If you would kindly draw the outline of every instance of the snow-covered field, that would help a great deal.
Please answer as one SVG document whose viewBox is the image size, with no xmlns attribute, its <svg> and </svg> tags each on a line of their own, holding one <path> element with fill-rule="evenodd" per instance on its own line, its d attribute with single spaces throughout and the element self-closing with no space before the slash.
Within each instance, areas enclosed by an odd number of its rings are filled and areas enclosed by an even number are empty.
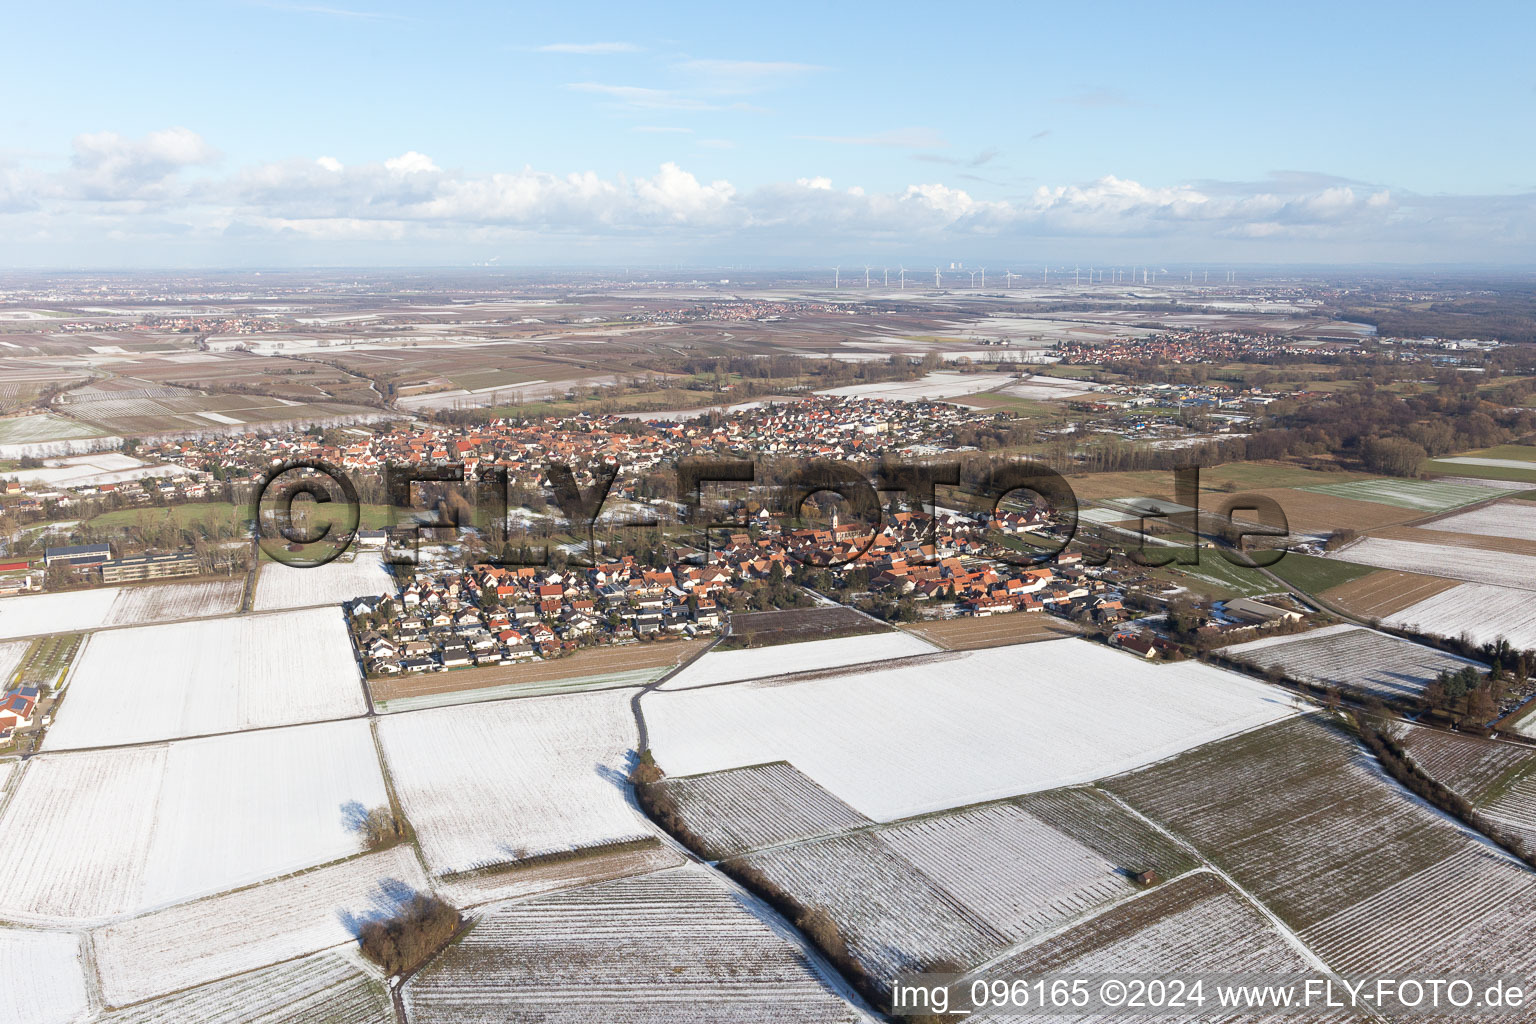
<svg viewBox="0 0 1536 1024">
<path fill-rule="evenodd" d="M 1037 375 L 1031 378 L 1008 385 L 1000 390 L 1001 394 L 1028 399 L 1041 400 L 1076 397 L 1098 389 L 1097 385 L 1077 380 Z"/>
<path fill-rule="evenodd" d="M 600 884 L 489 909 L 473 929 L 411 980 L 403 993 L 409 1019 L 417 1024 L 501 1024 L 512 1021 L 597 1021 L 630 1024 L 761 1024 L 841 1024 L 870 1019 L 840 999 L 829 980 L 818 977 L 795 946 L 701 868 L 692 866 Z"/>
<path fill-rule="evenodd" d="M 383 983 L 362 968 L 355 954 L 327 952 L 202 986 L 99 1017 L 102 1024 L 319 1024 L 395 1024 L 396 1017 Z"/>
<path fill-rule="evenodd" d="M 343 556 L 322 566 L 311 568 L 299 568 L 272 562 L 263 563 L 259 574 L 253 607 L 258 611 L 338 604 L 358 597 L 394 594 L 395 583 L 382 561 L 382 555 L 375 551 L 358 551 L 352 559 Z"/>
<path fill-rule="evenodd" d="M 1454 464 L 1486 467 L 1536 470 L 1536 462 L 1519 460 L 1460 456 L 1440 458 L 1434 461 Z"/>
<path fill-rule="evenodd" d="M 1469 842 L 1454 855 L 1404 877 L 1369 900 L 1347 906 L 1300 933 L 1303 940 L 1327 959 L 1335 969 L 1350 974 L 1387 974 L 1411 971 L 1433 977 L 1447 973 L 1529 975 L 1536 966 L 1536 951 L 1530 941 L 1529 921 L 1536 912 L 1536 876 L 1517 862 L 1482 843 Z"/>
<path fill-rule="evenodd" d="M 690 831 L 702 841 L 711 857 L 719 860 L 749 849 L 801 840 L 870 824 L 868 820 L 786 763 L 780 762 L 690 777 L 665 778 L 659 785 L 676 800 Z"/>
<path fill-rule="evenodd" d="M 338 609 L 321 608 L 273 614 L 244 616 L 115 630 L 93 634 L 87 641 L 45 743 L 49 750 L 137 743 L 363 715 L 367 708 L 343 617 Z"/>
<path fill-rule="evenodd" d="M 1536 504 L 1520 502 L 1503 502 L 1484 506 L 1423 525 L 1425 529 L 1473 535 L 1511 538 L 1536 541 Z"/>
<path fill-rule="evenodd" d="M 181 905 L 106 927 L 94 933 L 93 942 L 103 995 L 109 1005 L 123 1005 L 238 974 L 353 941 L 362 921 L 393 914 L 412 893 L 426 890 L 426 881 L 413 849 L 403 845 L 380 853 L 367 855 L 266 884 Z"/>
<path fill-rule="evenodd" d="M 29 595 L 0 599 L 0 638 L 7 638 L 98 629 L 109 626 L 137 625 L 181 619 L 226 615 L 238 612 L 243 580 L 196 583 L 162 584 L 127 587 L 106 587 L 75 591 Z"/>
<path fill-rule="evenodd" d="M 167 906 L 350 856 L 362 850 L 348 808 L 378 806 L 388 801 L 368 722 L 360 720 L 270 730 L 113 751 L 43 754 L 31 760 L 0 821 L 0 864 L 5 864 L 7 883 L 0 891 L 0 913 L 10 917 L 98 920 Z"/>
<path fill-rule="evenodd" d="M 1469 665 L 1482 671 L 1487 666 L 1388 634 L 1343 623 L 1303 633 L 1269 637 L 1224 648 L 1221 653 L 1264 669 L 1276 668 L 1297 679 L 1324 685 L 1337 685 L 1385 697 L 1416 697 L 1443 671 L 1455 672 Z"/>
<path fill-rule="evenodd" d="M 626 801 L 624 782 L 637 732 L 626 691 L 597 691 L 584 693 L 442 708 L 380 718 L 379 733 L 395 786 L 430 867 L 437 874 L 456 873 L 540 854 L 655 835 Z"/>
<path fill-rule="evenodd" d="M 680 690 L 715 684 L 880 661 L 896 658 L 935 653 L 940 649 L 907 633 L 893 631 L 825 640 L 817 640 L 778 645 L 767 649 L 749 649 L 707 653 L 662 685 L 665 690 Z"/>
<path fill-rule="evenodd" d="M 944 400 L 987 391 L 1009 384 L 1014 379 L 1010 373 L 984 373 L 934 372 L 914 381 L 891 381 L 847 386 L 816 392 L 822 395 L 908 401 Z"/>
<path fill-rule="evenodd" d="M 1414 572 L 1528 591 L 1536 590 L 1536 557 L 1464 547 L 1371 537 L 1367 537 L 1327 556 L 1353 563 L 1403 571 Z"/>
<path fill-rule="evenodd" d="M 1313 967 L 1250 902 L 1211 873 L 1198 873 L 1158 887 L 1095 918 L 1007 957 L 996 965 L 997 974 L 1084 973 L 1145 973 L 1191 972 L 1299 974 Z M 1137 1014 L 1109 1018 L 1132 1021 L 1216 1019 L 1245 1021 L 1249 1024 L 1280 1024 L 1291 1016 L 1250 1014 L 1206 1017 L 1200 1014 L 1164 1016 Z M 1006 1014 L 990 1018 L 1000 1024 L 1018 1024 L 1045 1019 L 1084 1019 Z M 1352 1018 L 1322 1015 L 1320 1008 L 1311 1019 L 1332 1024 Z"/>
<path fill-rule="evenodd" d="M 1370 501 L 1399 507 L 1427 511 L 1447 511 L 1461 506 L 1489 499 L 1487 486 L 1470 483 L 1386 478 L 1307 486 L 1299 489 L 1348 499 Z"/>
<path fill-rule="evenodd" d="M 48 460 L 44 468 L 19 470 L 11 474 L 24 483 L 41 483 L 51 487 L 83 487 L 155 477 L 179 477 L 191 475 L 187 468 L 173 464 L 150 464 L 138 459 L 115 452 L 100 452 L 92 454 Z"/>
<path fill-rule="evenodd" d="M 30 647 L 30 642 L 26 641 L 0 642 L 0 690 L 6 689 Z"/>
<path fill-rule="evenodd" d="M 834 920 L 853 957 L 870 977 L 891 981 L 899 972 L 921 970 L 923 965 L 943 961 L 972 966 L 1006 949 L 1009 938 L 967 908 L 873 834 L 860 831 L 810 843 L 774 848 L 747 855 L 741 862 L 803 905 L 820 908 Z"/>
<path fill-rule="evenodd" d="M 1130 880 L 1105 858 L 1011 803 L 1000 803 L 902 823 L 878 832 L 879 841 L 908 861 L 994 929 L 1017 942 L 1135 890 Z"/>
<path fill-rule="evenodd" d="M 63 1024 L 84 1016 L 87 1006 L 85 981 L 79 957 L 79 942 L 74 934 L 17 929 L 0 928 L 0 964 L 4 965 L 6 982 L 0 985 L 0 1024 Z"/>
<path fill-rule="evenodd" d="M 1015 794 L 1083 782 L 1151 762 L 1180 751 L 1291 714 L 1284 694 L 1248 678 L 1195 663 L 1150 665 L 1119 652 L 1074 638 L 961 653 L 942 663 L 868 668 L 798 683 L 778 685 L 741 684 L 675 692 L 655 691 L 641 698 L 654 754 L 665 772 L 681 776 L 784 759 L 863 814 L 880 821 Z"/>
<path fill-rule="evenodd" d="M 1390 625 L 1436 635 L 1455 638 L 1466 634 L 1477 644 L 1485 644 L 1503 636 L 1517 649 L 1536 649 L 1536 604 L 1531 601 L 1529 591 L 1475 583 L 1462 583 L 1403 609 L 1385 620 Z"/>
</svg>

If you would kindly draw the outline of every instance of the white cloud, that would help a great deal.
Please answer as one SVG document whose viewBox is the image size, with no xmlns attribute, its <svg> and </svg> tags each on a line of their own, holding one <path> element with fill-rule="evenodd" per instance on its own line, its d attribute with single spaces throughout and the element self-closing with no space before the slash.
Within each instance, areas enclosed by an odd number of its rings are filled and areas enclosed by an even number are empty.
<svg viewBox="0 0 1536 1024">
<path fill-rule="evenodd" d="M 428 156 L 415 151 L 410 151 L 397 157 L 387 159 L 384 163 L 385 168 L 395 174 L 401 176 L 426 173 L 438 173 L 440 170 Z"/>
<path fill-rule="evenodd" d="M 267 244 L 302 261 L 309 245 L 353 245 L 362 256 L 392 245 L 450 252 L 457 246 L 517 242 L 532 254 L 555 246 L 591 247 L 580 251 L 690 252 L 697 246 L 783 258 L 879 245 L 891 251 L 968 251 L 992 245 L 1000 252 L 1061 251 L 1065 239 L 1086 253 L 1155 244 L 1157 251 L 1238 253 L 1258 261 L 1283 252 L 1326 262 L 1332 253 L 1369 254 L 1378 259 L 1517 259 L 1536 240 L 1536 196 L 1418 196 L 1324 176 L 1272 178 L 1268 181 L 1157 185 L 1108 174 L 1092 181 L 1046 185 L 1007 200 L 974 193 L 943 177 L 879 190 L 813 175 L 744 187 L 727 180 L 702 180 L 676 162 L 665 162 L 650 175 L 557 174 L 529 167 L 484 175 L 442 170 L 429 156 L 413 149 L 379 162 L 344 165 L 333 157 L 288 160 L 218 171 L 215 150 L 195 132 L 178 127 L 135 139 L 109 132 L 80 136 L 69 164 L 45 171 L 37 161 L 0 166 L 0 255 L 9 262 L 37 262 L 40 245 L 75 246 L 82 257 L 101 259 L 98 243 L 188 245 Z"/>
<path fill-rule="evenodd" d="M 925 128 L 906 128 L 868 135 L 854 136 L 803 135 L 796 138 L 808 140 L 848 145 L 875 146 L 922 149 L 944 148 L 948 145 L 943 138 L 931 129 Z"/>
<path fill-rule="evenodd" d="M 777 87 L 826 69 L 820 66 L 795 62 L 705 59 L 683 61 L 675 66 L 677 70 L 693 77 L 704 90 L 719 94 L 730 95 L 754 93 Z"/>
<path fill-rule="evenodd" d="M 536 48 L 540 52 L 576 55 L 604 55 L 639 52 L 640 47 L 630 42 L 593 42 L 589 43 L 554 43 L 542 45 Z"/>
<path fill-rule="evenodd" d="M 605 96 L 615 101 L 618 105 L 632 109 L 705 111 L 720 110 L 720 106 L 680 94 L 671 90 L 634 86 L 617 85 L 589 82 L 567 83 L 566 88 L 574 91 Z"/>
<path fill-rule="evenodd" d="M 140 139 L 133 139 L 111 132 L 78 135 L 73 141 L 73 179 L 70 184 L 84 197 L 100 200 L 145 198 L 162 193 L 167 180 L 184 168 L 212 163 L 219 154 L 196 133 L 181 126 L 152 133 Z"/>
</svg>

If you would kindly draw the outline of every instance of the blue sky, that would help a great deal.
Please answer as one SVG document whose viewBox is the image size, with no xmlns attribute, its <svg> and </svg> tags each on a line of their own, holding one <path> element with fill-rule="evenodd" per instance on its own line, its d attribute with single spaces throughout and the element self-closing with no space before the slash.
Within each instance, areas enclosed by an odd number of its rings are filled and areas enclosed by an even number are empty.
<svg viewBox="0 0 1536 1024">
<path fill-rule="evenodd" d="M 1288 5 L 859 5 L 544 5 L 230 2 L 25 7 L 10 12 L 0 114 L 0 265 L 442 264 L 498 257 L 506 264 L 715 262 L 794 265 L 841 260 L 1536 262 L 1536 81 L 1528 51 L 1536 21 L 1531 5 Z"/>
</svg>

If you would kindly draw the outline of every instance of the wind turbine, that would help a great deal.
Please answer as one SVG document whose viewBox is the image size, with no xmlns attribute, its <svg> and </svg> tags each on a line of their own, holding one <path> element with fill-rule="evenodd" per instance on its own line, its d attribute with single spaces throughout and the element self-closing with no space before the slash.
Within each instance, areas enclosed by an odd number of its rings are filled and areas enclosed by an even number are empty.
<svg viewBox="0 0 1536 1024">
<path fill-rule="evenodd" d="M 904 291 L 904 276 L 905 270 L 904 266 L 899 267 L 900 275 L 900 289 Z"/>
<path fill-rule="evenodd" d="M 986 289 L 986 267 L 980 268 L 981 280 L 982 284 L 981 285 L 982 289 Z"/>
<path fill-rule="evenodd" d="M 864 269 L 866 277 L 866 289 L 870 288 L 870 274 L 871 266 L 865 265 Z"/>
<path fill-rule="evenodd" d="M 941 282 L 941 275 L 939 266 L 934 266 L 935 284 L 936 289 L 942 287 Z"/>
<path fill-rule="evenodd" d="M 971 285 L 974 290 L 975 284 L 977 271 L 974 270 L 969 272 L 971 276 Z"/>
<path fill-rule="evenodd" d="M 1080 265 L 1074 267 L 1074 286 L 1080 285 Z"/>
<path fill-rule="evenodd" d="M 1011 270 L 1005 270 L 1005 284 L 1006 288 L 1011 290 L 1012 285 L 1011 284 L 1012 279 L 1015 275 L 1012 274 Z"/>
<path fill-rule="evenodd" d="M 888 267 L 883 268 L 883 287 L 888 289 Z"/>
<path fill-rule="evenodd" d="M 840 286 L 840 279 L 839 277 L 840 267 L 834 266 L 834 289 L 838 289 Z"/>
</svg>

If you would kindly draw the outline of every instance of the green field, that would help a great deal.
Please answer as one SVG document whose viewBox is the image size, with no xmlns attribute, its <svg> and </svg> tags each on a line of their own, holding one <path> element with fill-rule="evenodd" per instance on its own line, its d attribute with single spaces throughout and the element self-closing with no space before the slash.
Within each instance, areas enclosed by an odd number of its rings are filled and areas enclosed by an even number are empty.
<svg viewBox="0 0 1536 1024">
<path fill-rule="evenodd" d="M 1369 480 L 1369 475 L 1354 472 L 1313 470 L 1285 463 L 1261 461 L 1225 464 L 1201 469 L 1202 508 L 1215 509 L 1223 494 L 1275 488 L 1336 484 L 1356 480 Z M 1068 474 L 1068 481 L 1081 498 L 1103 498 L 1130 495 L 1145 497 L 1169 498 L 1173 496 L 1174 478 L 1172 471 L 1132 471 L 1094 474 Z"/>
<path fill-rule="evenodd" d="M 1151 571 L 1153 575 L 1218 599 L 1234 597 L 1256 597 L 1281 591 L 1283 587 L 1258 570 L 1232 564 L 1213 548 L 1202 548 L 1198 565 L 1171 565 Z"/>
<path fill-rule="evenodd" d="M 180 529 L 193 529 L 210 536 L 216 526 L 232 526 L 238 534 L 248 533 L 250 526 L 249 507 L 244 504 L 237 506 L 227 502 L 207 502 L 182 504 L 162 507 L 112 510 L 90 519 L 88 524 L 95 529 L 148 528 L 169 523 Z M 360 528 L 372 530 L 389 526 L 390 506 L 365 504 L 360 507 Z M 301 508 L 306 502 L 295 501 L 295 509 Z"/>
<path fill-rule="evenodd" d="M 1376 570 L 1372 567 L 1356 565 L 1352 563 L 1291 552 L 1282 557 L 1269 571 L 1307 593 L 1314 594 L 1361 577 Z"/>
<path fill-rule="evenodd" d="M 1483 479 L 1536 482 L 1536 446 L 1515 445 L 1510 444 L 1458 453 L 1454 457 L 1466 457 L 1527 462 L 1531 464 L 1528 468 L 1497 466 L 1482 466 L 1448 462 L 1445 458 L 1425 460 L 1421 468 L 1425 473 L 1462 476 Z"/>
<path fill-rule="evenodd" d="M 76 633 L 48 635 L 33 641 L 14 675 L 12 685 L 45 687 L 56 690 L 80 646 L 84 635 Z"/>
</svg>

